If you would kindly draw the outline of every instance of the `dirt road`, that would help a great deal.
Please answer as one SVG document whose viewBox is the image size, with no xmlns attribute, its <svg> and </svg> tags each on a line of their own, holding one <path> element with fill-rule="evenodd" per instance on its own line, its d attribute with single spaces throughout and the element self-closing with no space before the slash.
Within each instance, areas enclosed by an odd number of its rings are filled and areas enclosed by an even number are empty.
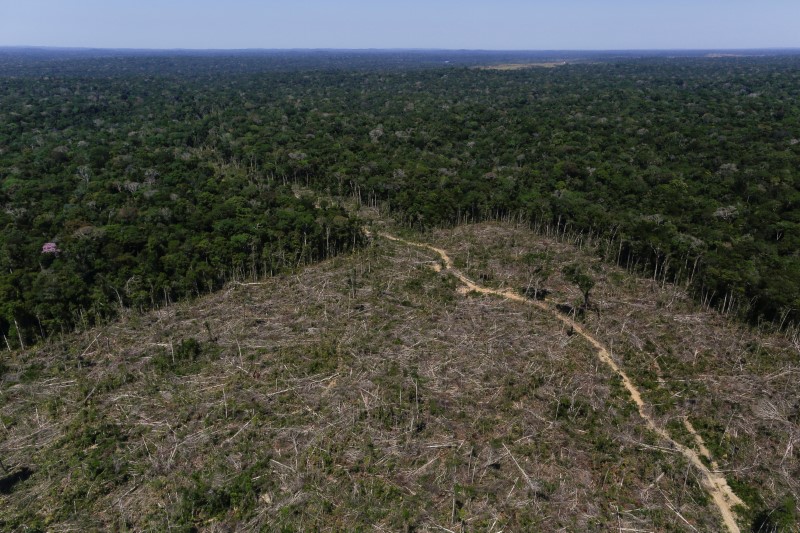
<svg viewBox="0 0 800 533">
<path fill-rule="evenodd" d="M 640 392 L 628 376 L 614 360 L 606 347 L 580 324 L 543 302 L 526 298 L 510 290 L 500 290 L 488 288 L 477 284 L 455 268 L 451 259 L 445 250 L 423 243 L 409 241 L 384 233 L 379 233 L 381 237 L 408 245 L 428 249 L 438 254 L 445 265 L 445 270 L 449 271 L 465 285 L 467 289 L 479 293 L 493 295 L 534 306 L 550 314 L 570 327 L 592 345 L 601 361 L 613 370 L 620 377 L 648 428 L 659 435 L 672 448 L 679 452 L 701 472 L 704 485 L 720 512 L 725 525 L 730 532 L 740 533 L 732 508 L 737 505 L 744 505 L 743 501 L 732 491 L 725 478 L 718 470 L 716 463 L 712 460 L 703 440 L 688 420 L 684 420 L 685 427 L 693 436 L 700 453 L 674 440 L 665 429 L 657 425 L 654 419 L 648 413 Z M 702 461 L 700 454 L 710 462 L 713 471 Z"/>
</svg>

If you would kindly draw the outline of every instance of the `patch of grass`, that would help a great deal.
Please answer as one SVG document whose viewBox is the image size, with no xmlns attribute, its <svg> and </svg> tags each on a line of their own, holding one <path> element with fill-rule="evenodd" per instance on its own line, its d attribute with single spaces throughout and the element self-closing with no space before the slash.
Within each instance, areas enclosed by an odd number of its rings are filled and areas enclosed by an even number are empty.
<svg viewBox="0 0 800 533">
<path fill-rule="evenodd" d="M 127 482 L 130 477 L 129 462 L 122 451 L 128 439 L 126 428 L 108 419 L 93 406 L 83 407 L 66 428 L 63 436 L 52 447 L 59 451 L 57 461 L 48 461 L 39 465 L 39 475 L 34 477 L 49 476 L 61 470 L 69 472 L 70 483 L 62 487 L 57 488 L 59 505 L 53 512 L 51 519 L 62 520 L 91 509 L 94 502 L 105 493 Z"/>
<path fill-rule="evenodd" d="M 208 343 L 202 343 L 194 338 L 187 338 L 169 349 L 161 349 L 152 359 L 152 363 L 158 372 L 162 374 L 171 373 L 178 375 L 182 375 L 191 374 L 199 371 L 206 362 L 214 359 L 218 354 L 218 349 L 215 345 Z"/>
<path fill-rule="evenodd" d="M 274 484 L 269 471 L 269 457 L 260 460 L 250 467 L 224 481 L 218 481 L 207 474 L 196 472 L 192 474 L 188 484 L 179 489 L 180 501 L 176 518 L 177 524 L 182 527 L 196 528 L 210 519 L 219 519 L 226 515 L 232 515 L 231 518 L 240 518 L 247 515 L 258 504 L 259 496 L 272 488 Z"/>
<path fill-rule="evenodd" d="M 31 364 L 24 369 L 20 374 L 19 379 L 21 383 L 29 384 L 34 382 L 40 379 L 42 375 L 45 368 L 43 364 L 37 362 Z"/>
<path fill-rule="evenodd" d="M 677 418 L 672 418 L 666 423 L 666 428 L 670 436 L 677 442 L 691 448 L 695 447 L 695 441 L 693 436 L 689 432 L 681 419 Z"/>
<path fill-rule="evenodd" d="M 722 423 L 703 417 L 697 417 L 693 423 L 695 428 L 701 435 L 706 445 L 710 452 L 712 457 L 719 458 L 727 457 L 729 451 L 728 440 L 725 431 L 725 427 Z"/>
<path fill-rule="evenodd" d="M 292 374 L 303 376 L 333 373 L 346 358 L 345 354 L 340 352 L 335 341 L 324 339 L 311 345 L 286 347 L 281 349 L 278 356 L 280 362 L 292 369 Z"/>
<path fill-rule="evenodd" d="M 734 475 L 727 478 L 727 481 L 731 488 L 747 505 L 751 509 L 758 509 L 764 507 L 764 501 L 757 489 L 751 485 Z"/>
</svg>

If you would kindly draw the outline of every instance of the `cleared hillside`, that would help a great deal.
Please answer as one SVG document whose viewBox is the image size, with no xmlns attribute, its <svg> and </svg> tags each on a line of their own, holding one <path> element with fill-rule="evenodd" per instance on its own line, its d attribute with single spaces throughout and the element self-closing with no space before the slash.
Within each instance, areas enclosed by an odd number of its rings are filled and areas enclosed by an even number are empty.
<svg viewBox="0 0 800 533">
<path fill-rule="evenodd" d="M 463 285 L 432 251 L 376 236 L 366 249 L 257 284 L 231 285 L 212 295 L 124 320 L 27 351 L 3 355 L 0 457 L 10 472 L 0 483 L 1 527 L 64 530 L 72 528 L 334 530 L 354 529 L 479 531 L 522 530 L 720 530 L 722 523 L 698 469 L 646 425 L 618 375 L 599 360 L 594 346 L 553 314 L 526 303 L 459 290 Z M 456 268 L 483 286 L 545 296 L 546 305 L 577 313 L 585 297 L 563 268 L 575 264 L 595 282 L 582 321 L 642 392 L 646 413 L 677 442 L 698 450 L 686 423 L 695 428 L 734 491 L 747 505 L 739 517 L 743 529 L 765 525 L 797 526 L 791 515 L 800 487 L 798 376 L 800 357 L 796 338 L 758 334 L 695 305 L 680 288 L 636 277 L 596 259 L 597 251 L 508 225 L 482 224 L 413 237 L 448 250 Z"/>
</svg>

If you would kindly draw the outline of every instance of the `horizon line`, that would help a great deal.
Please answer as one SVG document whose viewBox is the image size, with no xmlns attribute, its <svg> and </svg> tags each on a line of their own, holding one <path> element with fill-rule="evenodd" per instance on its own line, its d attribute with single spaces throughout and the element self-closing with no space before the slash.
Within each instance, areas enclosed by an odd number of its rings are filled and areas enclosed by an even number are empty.
<svg viewBox="0 0 800 533">
<path fill-rule="evenodd" d="M 200 48 L 184 47 L 162 48 L 138 47 L 127 47 L 28 45 L 10 45 L 0 44 L 0 49 L 28 49 L 51 50 L 92 51 L 108 51 L 201 52 L 283 51 L 285 52 L 300 51 L 340 51 L 345 52 L 362 51 L 366 52 L 383 51 L 398 51 L 421 52 L 427 51 L 442 52 L 695 52 L 718 51 L 800 51 L 800 46 L 749 47 L 673 48 L 545 48 L 534 49 L 514 48 L 470 48 L 408 47 L 362 47 L 358 48 L 338 47 L 287 47 L 279 48 L 257 47 L 233 48 Z"/>
</svg>

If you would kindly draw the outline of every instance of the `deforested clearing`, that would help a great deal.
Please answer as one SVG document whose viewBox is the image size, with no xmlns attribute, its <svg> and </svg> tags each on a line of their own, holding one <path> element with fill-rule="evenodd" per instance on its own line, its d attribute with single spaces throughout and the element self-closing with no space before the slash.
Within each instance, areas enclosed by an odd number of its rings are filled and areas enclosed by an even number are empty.
<svg viewBox="0 0 800 533">
<path fill-rule="evenodd" d="M 725 526 L 702 472 L 679 448 L 693 449 L 708 470 L 722 476 L 742 504 L 734 507 L 739 528 L 748 530 L 799 490 L 798 339 L 790 334 L 761 332 L 700 306 L 681 287 L 603 262 L 603 242 L 567 234 L 549 236 L 512 224 L 484 223 L 418 234 L 400 233 L 405 242 L 387 239 L 377 227 L 364 249 L 253 284 L 232 283 L 213 294 L 141 314 L 129 313 L 117 322 L 55 339 L 3 359 L 0 454 L 4 467 L 0 523 L 3 528 L 76 529 L 338 530 L 353 529 L 482 531 L 567 530 L 719 531 Z M 641 394 L 641 412 L 619 374 L 598 358 L 597 348 L 588 338 L 600 343 Z M 589 291 L 575 282 L 577 270 L 593 280 Z M 451 263 L 443 264 L 441 255 L 412 241 L 446 251 Z M 467 292 L 459 273 L 476 284 Z"/>
<path fill-rule="evenodd" d="M 536 62 L 514 63 L 509 63 L 474 67 L 483 70 L 490 70 L 507 71 L 520 70 L 534 68 L 554 68 L 560 66 L 566 65 L 567 61 L 550 61 L 546 62 Z"/>
</svg>

